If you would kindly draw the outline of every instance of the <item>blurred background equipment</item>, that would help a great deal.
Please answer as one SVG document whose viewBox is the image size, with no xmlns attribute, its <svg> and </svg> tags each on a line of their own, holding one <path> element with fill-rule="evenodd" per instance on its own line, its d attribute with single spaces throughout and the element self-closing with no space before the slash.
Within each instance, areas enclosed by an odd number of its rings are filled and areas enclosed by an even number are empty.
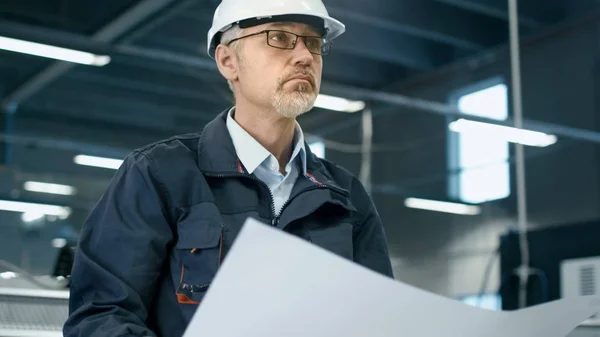
<svg viewBox="0 0 600 337">
<path fill-rule="evenodd" d="M 386 229 L 396 279 L 447 297 L 492 310 L 510 310 L 568 296 L 600 292 L 598 273 L 600 202 L 600 2 L 577 0 L 376 0 L 324 0 L 330 14 L 345 23 L 348 32 L 334 42 L 330 54 L 324 58 L 323 84 L 315 108 L 298 119 L 315 154 L 344 166 L 362 180 L 373 197 Z M 70 271 L 79 232 L 87 216 L 127 154 L 134 148 L 177 134 L 195 132 L 233 103 L 230 91 L 206 52 L 206 36 L 219 0 L 0 0 L 0 262 L 0 336 L 16 335 L 59 336 L 59 322 L 66 313 Z M 576 336 L 595 336 L 593 319 L 576 331 Z"/>
<path fill-rule="evenodd" d="M 600 246 L 599 242 L 600 232 L 600 221 L 590 221 L 581 223 L 563 224 L 529 232 L 528 236 L 531 259 L 537 268 L 533 274 L 528 289 L 528 295 L 527 304 L 533 305 L 567 297 L 600 294 Z M 511 233 L 506 235 L 500 247 L 500 263 L 502 283 L 500 287 L 500 292 L 502 299 L 502 310 L 513 310 L 518 308 L 518 279 L 513 271 L 520 263 L 520 250 L 518 246 L 518 235 Z"/>
</svg>

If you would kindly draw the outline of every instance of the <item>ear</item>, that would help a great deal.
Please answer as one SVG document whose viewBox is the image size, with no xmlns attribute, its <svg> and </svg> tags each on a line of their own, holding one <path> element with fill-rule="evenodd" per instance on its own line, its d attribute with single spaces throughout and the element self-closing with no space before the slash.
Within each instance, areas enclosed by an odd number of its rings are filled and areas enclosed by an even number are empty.
<svg viewBox="0 0 600 337">
<path fill-rule="evenodd" d="M 237 58 L 233 49 L 229 47 L 222 45 L 218 45 L 215 52 L 215 58 L 217 66 L 219 70 L 222 75 L 226 80 L 233 81 L 238 78 L 238 65 Z"/>
</svg>

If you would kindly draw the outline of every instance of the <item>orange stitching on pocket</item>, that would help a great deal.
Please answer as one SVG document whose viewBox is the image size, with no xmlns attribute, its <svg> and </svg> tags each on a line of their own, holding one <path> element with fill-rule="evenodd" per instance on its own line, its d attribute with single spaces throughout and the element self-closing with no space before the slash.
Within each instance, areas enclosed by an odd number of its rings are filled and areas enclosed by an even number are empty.
<svg viewBox="0 0 600 337">
<path fill-rule="evenodd" d="M 221 232 L 220 237 L 219 250 L 219 254 L 218 263 L 220 266 L 221 262 L 222 253 L 223 243 L 223 235 Z"/>
<path fill-rule="evenodd" d="M 179 304 L 200 304 L 200 301 L 194 301 L 192 300 L 188 297 L 182 294 L 180 294 L 176 292 L 176 296 Z M 223 239 L 223 235 L 221 232 L 219 242 L 219 250 L 218 263 L 220 266 L 222 258 Z M 182 267 L 180 279 L 180 283 L 182 283 L 183 282 L 185 269 L 183 265 L 182 266 Z M 195 248 L 190 251 L 190 253 L 194 253 L 197 249 Z"/>
<path fill-rule="evenodd" d="M 183 304 L 200 304 L 200 302 L 198 301 L 194 301 L 190 299 L 186 296 L 182 294 L 177 294 L 177 297 L 178 303 Z"/>
<path fill-rule="evenodd" d="M 177 293 L 177 291 L 176 290 L 176 295 L 177 299 L 180 304 L 198 304 L 201 302 L 197 302 L 192 300 L 186 296 L 182 294 Z M 184 274 L 184 266 L 182 266 L 182 270 L 180 279 L 180 283 L 183 282 Z"/>
</svg>

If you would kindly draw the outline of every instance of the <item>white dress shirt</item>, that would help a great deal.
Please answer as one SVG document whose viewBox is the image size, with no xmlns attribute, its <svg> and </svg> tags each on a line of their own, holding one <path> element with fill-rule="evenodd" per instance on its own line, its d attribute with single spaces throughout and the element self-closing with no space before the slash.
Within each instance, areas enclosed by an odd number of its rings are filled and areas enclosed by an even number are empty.
<svg viewBox="0 0 600 337">
<path fill-rule="evenodd" d="M 271 192 L 273 198 L 275 209 L 275 215 L 279 215 L 282 207 L 289 198 L 293 187 L 298 177 L 306 174 L 306 152 L 304 142 L 304 135 L 300 126 L 296 121 L 295 133 L 293 139 L 293 151 L 290 159 L 285 168 L 286 175 L 285 176 L 279 172 L 279 164 L 277 159 L 235 121 L 233 116 L 234 107 L 229 112 L 226 124 L 238 157 L 240 161 L 248 173 L 254 175 L 268 186 Z"/>
</svg>

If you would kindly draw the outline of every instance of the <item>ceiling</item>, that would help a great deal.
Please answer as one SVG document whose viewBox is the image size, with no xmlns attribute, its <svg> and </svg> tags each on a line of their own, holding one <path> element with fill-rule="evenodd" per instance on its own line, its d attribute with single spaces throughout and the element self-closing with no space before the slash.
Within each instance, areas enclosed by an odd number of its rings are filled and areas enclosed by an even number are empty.
<svg viewBox="0 0 600 337">
<path fill-rule="evenodd" d="M 4 179 L 11 182 L 0 194 L 25 199 L 40 199 L 20 190 L 19 182 L 28 179 L 44 179 L 76 185 L 83 191 L 76 200 L 64 199 L 59 200 L 85 210 L 90 207 L 101 193 L 113 171 L 78 167 L 72 164 L 72 154 L 85 152 L 92 154 L 119 156 L 133 148 L 170 135 L 198 130 L 232 102 L 226 83 L 217 72 L 212 60 L 206 56 L 206 34 L 218 1 L 212 0 L 11 0 L 2 0 L 0 4 L 0 36 L 20 38 L 112 55 L 112 62 L 106 67 L 92 67 L 69 64 L 0 50 L 0 100 L 6 122 L 2 138 L 9 146 L 5 152 Z M 346 24 L 347 32 L 334 42 L 331 54 L 324 59 L 323 93 L 353 97 L 357 91 L 386 92 L 405 82 L 471 56 L 483 54 L 508 42 L 507 0 L 324 0 L 331 14 Z M 521 35 L 532 35 L 595 9 L 600 3 L 593 1 L 528 0 L 519 5 Z M 302 117 L 308 132 L 316 132 L 324 117 L 335 114 L 322 110 L 322 114 L 310 113 Z"/>
</svg>

